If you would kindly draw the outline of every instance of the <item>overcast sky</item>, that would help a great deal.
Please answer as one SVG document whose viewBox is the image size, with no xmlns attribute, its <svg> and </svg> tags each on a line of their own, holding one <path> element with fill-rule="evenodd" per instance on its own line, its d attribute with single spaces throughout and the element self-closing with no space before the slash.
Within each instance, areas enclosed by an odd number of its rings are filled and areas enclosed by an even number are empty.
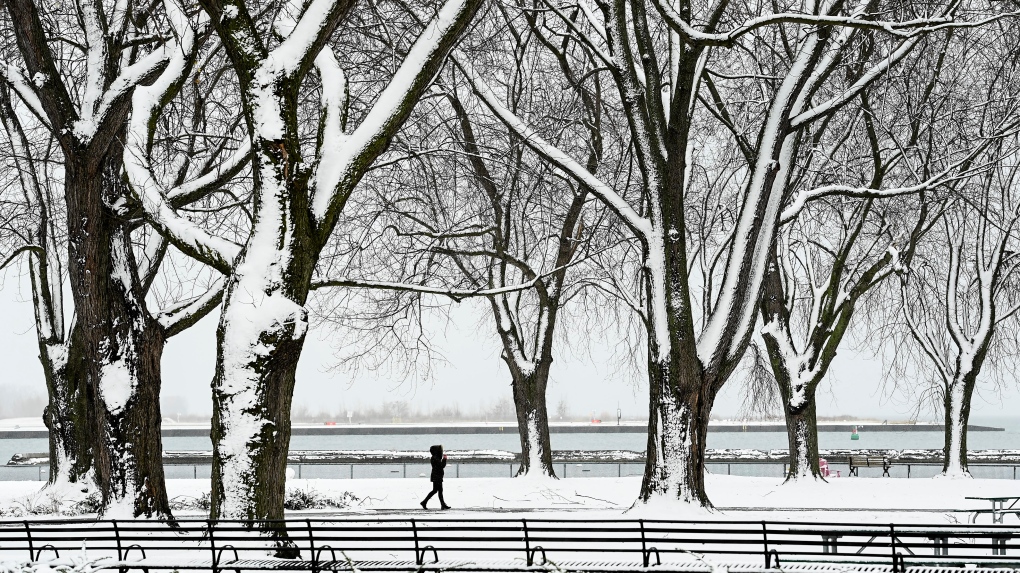
<svg viewBox="0 0 1020 573">
<path fill-rule="evenodd" d="M 295 404 L 316 411 L 338 411 L 341 405 L 353 409 L 395 400 L 406 400 L 422 411 L 458 402 L 463 410 L 476 410 L 509 395 L 509 375 L 500 359 L 497 335 L 479 328 L 479 317 L 484 307 L 460 305 L 453 316 L 453 325 L 437 341 L 449 362 L 436 368 L 433 381 L 416 384 L 365 376 L 353 380 L 347 374 L 327 372 L 334 359 L 327 332 L 311 330 L 299 367 Z M 550 411 L 563 398 L 574 414 L 622 410 L 625 416 L 639 416 L 648 411 L 646 386 L 620 382 L 612 376 L 613 368 L 598 359 L 601 349 L 595 348 L 595 360 L 559 356 L 554 364 L 548 399 Z M 884 397 L 880 391 L 881 365 L 877 360 L 844 350 L 835 362 L 830 380 L 821 386 L 818 398 L 819 415 L 850 415 L 896 419 L 908 416 L 911 405 Z M 209 387 L 215 359 L 215 329 L 219 314 L 215 312 L 193 328 L 169 341 L 163 358 L 164 396 L 179 396 L 193 413 L 210 411 Z M 45 394 L 27 285 L 19 285 L 15 273 L 9 273 L 0 295 L 0 351 L 4 363 L 0 380 Z M 1020 393 L 1014 383 L 1000 395 L 986 390 L 974 400 L 975 416 L 1013 415 L 1020 410 Z M 731 380 L 717 402 L 715 413 L 732 417 L 740 408 L 739 384 Z"/>
</svg>

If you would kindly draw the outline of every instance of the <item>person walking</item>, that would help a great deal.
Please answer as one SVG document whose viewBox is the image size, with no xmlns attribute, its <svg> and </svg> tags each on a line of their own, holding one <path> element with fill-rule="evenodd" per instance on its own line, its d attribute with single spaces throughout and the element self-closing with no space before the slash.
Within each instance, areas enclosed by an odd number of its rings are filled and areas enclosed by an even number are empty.
<svg viewBox="0 0 1020 573">
<path fill-rule="evenodd" d="M 443 494 L 443 484 L 444 470 L 447 463 L 447 457 L 443 452 L 442 445 L 433 445 L 430 448 L 432 470 L 430 479 L 433 485 L 433 489 L 420 504 L 423 509 L 427 509 L 427 503 L 434 495 L 438 494 L 442 510 L 446 510 L 451 508 L 445 502 Z"/>
</svg>

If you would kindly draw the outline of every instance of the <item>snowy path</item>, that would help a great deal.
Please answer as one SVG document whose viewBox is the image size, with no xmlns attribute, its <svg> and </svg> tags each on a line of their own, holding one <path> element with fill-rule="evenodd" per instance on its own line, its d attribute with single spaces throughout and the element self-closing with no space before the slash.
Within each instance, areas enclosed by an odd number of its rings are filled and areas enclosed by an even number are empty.
<svg viewBox="0 0 1020 573">
<path fill-rule="evenodd" d="M 1020 495 L 1020 482 L 1005 480 L 952 479 L 838 478 L 826 483 L 783 484 L 780 479 L 711 475 L 707 479 L 708 494 L 719 510 L 709 515 L 695 511 L 685 515 L 682 507 L 673 504 L 640 509 L 642 517 L 685 518 L 754 519 L 916 523 L 951 523 L 967 521 L 967 510 L 988 509 L 982 501 L 966 500 L 965 496 Z M 452 478 L 444 481 L 446 501 L 456 509 L 441 514 L 436 498 L 430 503 L 437 509 L 426 512 L 433 516 L 469 513 L 473 516 L 541 513 L 550 516 L 581 511 L 590 516 L 622 517 L 635 501 L 640 484 L 639 477 L 618 478 L 578 478 L 563 480 L 492 478 Z M 349 491 L 360 499 L 346 512 L 355 514 L 392 515 L 425 514 L 417 505 L 430 488 L 430 482 L 422 479 L 289 480 L 288 487 L 309 490 L 332 498 Z M 0 509 L 39 507 L 48 504 L 50 494 L 40 491 L 40 482 L 3 482 L 0 486 Z M 209 490 L 209 480 L 168 480 L 168 487 L 171 498 L 199 497 Z"/>
</svg>

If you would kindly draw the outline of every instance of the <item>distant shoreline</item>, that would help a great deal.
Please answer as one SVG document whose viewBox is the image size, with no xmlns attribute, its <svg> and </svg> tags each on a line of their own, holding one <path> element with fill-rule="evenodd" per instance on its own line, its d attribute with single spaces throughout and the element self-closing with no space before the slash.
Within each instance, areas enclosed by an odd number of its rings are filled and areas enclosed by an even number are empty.
<svg viewBox="0 0 1020 573">
<path fill-rule="evenodd" d="M 372 435 L 414 435 L 423 433 L 455 435 L 472 434 L 517 434 L 517 425 L 494 423 L 455 424 L 354 424 L 338 423 L 334 425 L 316 424 L 293 424 L 291 434 L 297 436 Z M 940 424 L 912 424 L 894 423 L 888 424 L 873 421 L 869 422 L 818 422 L 818 432 L 851 433 L 855 427 L 861 434 L 879 432 L 944 432 L 944 426 Z M 646 433 L 648 428 L 644 423 L 624 422 L 619 425 L 612 423 L 550 423 L 550 432 L 554 434 L 591 434 Z M 785 432 L 785 426 L 781 423 L 712 422 L 709 426 L 710 432 L 735 432 L 740 433 Z M 210 430 L 208 425 L 175 424 L 162 427 L 162 437 L 204 437 L 209 435 Z M 47 429 L 36 427 L 19 428 L 0 427 L 0 439 L 47 438 Z M 993 432 L 1006 431 L 1002 427 L 969 425 L 968 432 Z"/>
</svg>

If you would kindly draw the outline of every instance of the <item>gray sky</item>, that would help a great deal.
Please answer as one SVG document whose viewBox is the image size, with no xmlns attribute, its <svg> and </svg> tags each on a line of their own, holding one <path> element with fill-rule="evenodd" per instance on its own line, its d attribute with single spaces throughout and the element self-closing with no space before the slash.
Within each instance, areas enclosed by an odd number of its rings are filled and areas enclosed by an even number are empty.
<svg viewBox="0 0 1020 573">
<path fill-rule="evenodd" d="M 500 358 L 496 334 L 479 328 L 479 308 L 461 304 L 453 316 L 453 324 L 438 341 L 449 363 L 437 366 L 433 381 L 415 384 L 363 376 L 353 380 L 347 374 L 326 372 L 334 357 L 327 333 L 311 330 L 300 364 L 295 403 L 314 411 L 337 411 L 342 404 L 353 409 L 395 400 L 406 400 L 422 411 L 458 402 L 463 410 L 476 410 L 509 395 L 509 376 Z M 618 403 L 625 416 L 638 416 L 648 410 L 646 388 L 610 379 L 614 368 L 599 359 L 600 351 L 593 349 L 594 361 L 567 356 L 555 360 L 548 401 L 551 411 L 562 398 L 568 402 L 573 413 L 615 411 Z M 894 419 L 907 417 L 910 405 L 883 397 L 880 392 L 881 367 L 877 360 L 844 350 L 835 362 L 830 380 L 819 389 L 819 415 L 871 416 Z M 4 365 L 0 381 L 44 393 L 27 284 L 19 286 L 15 273 L 9 273 L 0 293 L 0 354 Z M 181 396 L 193 412 L 209 411 L 209 388 L 215 357 L 215 329 L 218 316 L 216 312 L 191 329 L 169 341 L 163 358 L 164 396 Z M 1001 401 L 995 392 L 985 391 L 975 402 L 975 415 L 1011 415 L 1020 410 L 1020 393 L 1014 384 L 1003 391 Z M 739 384 L 730 382 L 718 400 L 715 412 L 723 416 L 734 415 L 740 407 Z"/>
</svg>

